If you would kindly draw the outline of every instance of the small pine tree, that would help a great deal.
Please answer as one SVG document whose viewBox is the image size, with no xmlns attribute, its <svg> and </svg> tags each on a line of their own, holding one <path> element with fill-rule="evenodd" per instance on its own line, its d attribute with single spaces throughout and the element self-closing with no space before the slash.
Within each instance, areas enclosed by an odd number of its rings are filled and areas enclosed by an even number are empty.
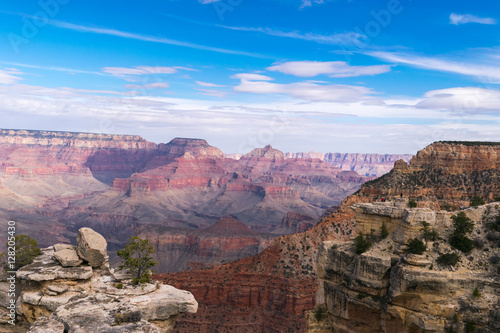
<svg viewBox="0 0 500 333">
<path fill-rule="evenodd" d="M 388 230 L 386 225 L 385 222 L 383 222 L 381 228 L 380 235 L 381 233 L 381 238 L 384 239 L 388 236 Z"/>
<path fill-rule="evenodd" d="M 123 259 L 123 264 L 119 266 L 122 269 L 129 269 L 135 276 L 132 282 L 135 285 L 142 283 L 146 283 L 150 282 L 150 269 L 156 266 L 158 262 L 153 259 L 152 255 L 156 252 L 154 248 L 147 239 L 142 239 L 133 236 L 129 238 L 129 242 L 124 249 L 118 251 L 117 255 Z"/>
<path fill-rule="evenodd" d="M 423 242 L 416 238 L 409 240 L 409 242 L 405 245 L 407 246 L 406 253 L 418 254 L 419 255 L 423 254 L 426 250 L 426 246 Z"/>
<path fill-rule="evenodd" d="M 485 202 L 481 197 L 476 195 L 471 199 L 470 204 L 471 207 L 475 207 L 486 204 L 485 203 Z"/>
<path fill-rule="evenodd" d="M 356 254 L 361 254 L 365 252 L 370 248 L 372 244 L 370 240 L 366 239 L 362 232 L 355 238 L 356 250 Z"/>
<path fill-rule="evenodd" d="M 15 262 L 14 267 L 9 267 L 5 262 L 5 270 L 17 270 L 20 268 L 33 262 L 34 258 L 41 254 L 41 252 L 39 248 L 36 240 L 30 236 L 21 234 L 22 235 L 16 235 L 14 239 L 15 245 L 14 244 L 15 250 Z M 8 241 L 6 244 L 7 249 L 12 248 L 12 246 L 10 246 Z M 6 260 L 8 254 L 4 253 L 3 256 L 5 258 L 4 261 Z"/>
<path fill-rule="evenodd" d="M 473 294 L 472 294 L 474 298 L 479 298 L 481 295 L 477 287 L 476 287 L 473 292 Z"/>
<path fill-rule="evenodd" d="M 409 200 L 408 204 L 410 208 L 416 208 L 418 206 L 417 202 L 413 199 L 409 199 Z"/>
<path fill-rule="evenodd" d="M 454 230 L 449 240 L 450 245 L 455 248 L 465 253 L 469 253 L 474 247 L 474 242 L 465 235 L 472 233 L 474 228 L 474 224 L 472 220 L 466 216 L 465 212 L 459 212 L 459 213 L 451 217 L 453 221 Z"/>
</svg>

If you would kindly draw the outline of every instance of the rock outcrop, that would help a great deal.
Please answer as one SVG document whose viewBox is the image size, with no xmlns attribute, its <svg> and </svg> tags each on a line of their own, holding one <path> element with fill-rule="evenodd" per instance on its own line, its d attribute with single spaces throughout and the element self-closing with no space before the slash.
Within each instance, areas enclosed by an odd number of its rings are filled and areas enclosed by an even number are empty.
<svg viewBox="0 0 500 333">
<path fill-rule="evenodd" d="M 69 251 L 77 253 L 74 247 L 60 244 L 42 250 L 42 254 L 34 259 L 33 263 L 19 269 L 16 273 L 18 294 L 16 305 L 18 320 L 27 320 L 31 326 L 28 332 L 146 332 L 171 332 L 179 313 L 196 313 L 198 305 L 191 293 L 158 283 L 151 283 L 133 287 L 127 275 L 109 268 L 107 261 L 106 244 L 101 235 L 88 228 L 80 230 L 77 248 L 86 250 L 77 252 L 80 257 L 80 264 L 67 267 L 62 266 L 58 257 Z M 7 299 L 8 283 L 0 282 L 1 299 Z M 15 327 L 3 321 L 0 330 Z M 2 302 L 1 306 L 8 308 Z"/>
<path fill-rule="evenodd" d="M 389 233 L 387 239 L 375 238 L 375 243 L 368 251 L 360 255 L 356 254 L 353 242 L 326 242 L 321 246 L 318 256 L 319 287 L 317 301 L 327 309 L 327 318 L 332 332 L 443 332 L 452 330 L 456 332 L 469 332 L 476 330 L 483 332 L 496 332 L 499 328 L 497 319 L 500 309 L 500 297 L 498 293 L 500 282 L 498 267 L 500 260 L 499 244 L 491 236 L 490 223 L 494 223 L 500 214 L 499 203 L 494 203 L 465 210 L 465 214 L 474 222 L 474 242 L 480 246 L 467 255 L 450 247 L 447 241 L 452 231 L 452 212 L 434 211 L 427 208 L 409 208 L 397 202 L 355 204 L 356 218 L 356 232 L 360 234 L 372 229 L 379 233 L 382 223 L 386 223 Z M 405 253 L 409 239 L 423 238 L 424 221 L 430 229 L 438 233 L 434 240 L 426 240 L 426 250 L 423 255 Z M 443 253 L 458 253 L 461 258 L 457 266 L 445 265 L 438 260 Z M 310 332 L 314 332 L 312 324 Z"/>
</svg>

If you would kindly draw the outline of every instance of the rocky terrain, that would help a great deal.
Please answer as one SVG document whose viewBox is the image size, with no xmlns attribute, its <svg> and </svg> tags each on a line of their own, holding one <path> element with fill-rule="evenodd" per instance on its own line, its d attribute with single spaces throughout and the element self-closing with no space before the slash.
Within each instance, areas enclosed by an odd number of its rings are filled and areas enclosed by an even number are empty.
<svg viewBox="0 0 500 333">
<path fill-rule="evenodd" d="M 366 252 L 357 255 L 354 242 L 325 242 L 320 248 L 318 259 L 319 286 L 317 311 L 324 306 L 325 314 L 318 316 L 323 325 L 312 325 L 310 332 L 330 331 L 335 332 L 470 332 L 474 330 L 484 332 L 497 332 L 500 328 L 500 241 L 500 233 L 490 228 L 500 216 L 500 202 L 462 210 L 474 223 L 473 235 L 476 248 L 469 253 L 464 253 L 451 247 L 447 242 L 453 230 L 452 216 L 457 212 L 435 211 L 428 208 L 409 208 L 405 199 L 392 202 L 356 204 L 353 208 L 356 213 L 356 232 L 368 234 L 372 228 L 377 235 L 373 246 Z M 425 241 L 426 250 L 421 254 L 406 253 L 408 241 L 416 238 Z M 440 256 L 456 253 L 461 258 L 455 266 L 440 262 Z M 422 229 L 424 221 L 437 234 L 434 239 L 425 240 Z M 383 223 L 390 232 L 386 238 L 378 237 Z"/>
<path fill-rule="evenodd" d="M 188 332 L 190 327 L 202 332 L 232 332 L 237 327 L 240 332 L 304 332 L 309 328 L 311 332 L 332 332 L 331 319 L 346 313 L 352 314 L 355 308 L 333 307 L 312 311 L 316 304 L 326 303 L 325 288 L 319 287 L 319 277 L 325 280 L 325 274 L 345 276 L 346 283 L 364 289 L 363 302 L 372 304 L 374 308 L 360 315 L 367 317 L 359 324 L 360 332 L 371 332 L 381 328 L 381 308 L 385 308 L 385 294 L 368 294 L 375 288 L 383 289 L 390 279 L 390 275 L 361 275 L 372 267 L 381 271 L 386 267 L 393 268 L 392 251 L 402 251 L 404 247 L 387 244 L 384 252 L 389 258 L 374 258 L 369 267 L 352 264 L 353 273 L 344 273 L 344 268 L 336 266 L 327 272 L 323 262 L 316 263 L 319 248 L 322 259 L 328 251 L 330 260 L 344 260 L 341 253 L 333 257 L 332 245 L 338 244 L 336 249 L 350 249 L 345 256 L 346 263 L 354 255 L 352 251 L 352 240 L 356 233 L 356 213 L 352 206 L 377 202 L 390 205 L 397 201 L 404 203 L 406 211 L 410 201 L 414 200 L 419 209 L 428 209 L 430 223 L 442 206 L 448 210 L 440 213 L 440 221 L 458 211 L 459 205 L 469 206 L 474 196 L 480 196 L 487 202 L 494 202 L 499 197 L 498 164 L 497 146 L 491 144 L 445 143 L 435 143 L 425 148 L 411 160 L 409 165 L 403 161 L 396 161 L 396 167 L 388 175 L 363 185 L 360 191 L 344 200 L 338 209 L 324 216 L 316 226 L 302 233 L 277 238 L 267 249 L 255 256 L 232 263 L 205 270 L 157 275 L 157 279 L 192 292 L 200 303 L 199 313 L 181 316 L 176 325 L 175 332 Z M 412 282 L 407 285 L 394 285 L 392 292 L 395 298 L 400 295 L 401 317 L 393 313 L 392 330 L 400 325 L 410 332 L 424 332 L 447 327 L 451 305 L 444 319 L 437 321 L 439 325 L 415 326 L 410 324 L 427 315 L 427 310 L 418 308 L 419 304 L 437 309 L 443 296 L 441 291 L 432 302 L 425 296 L 408 296 L 406 288 L 412 288 Z M 487 305 L 494 305 L 491 301 L 498 301 L 498 296 L 493 288 L 495 279 L 485 278 L 497 268 L 490 261 L 491 253 L 499 251 L 492 242 L 481 251 L 475 250 L 472 261 L 463 256 L 464 263 L 475 263 L 478 257 L 489 269 L 478 269 L 477 285 L 484 298 L 479 300 L 473 307 L 482 313 Z M 407 256 L 401 260 L 402 270 L 398 271 L 399 277 L 405 277 L 407 270 L 423 269 L 407 263 L 406 259 L 414 263 L 425 262 L 428 269 L 433 264 L 433 272 L 447 272 L 435 264 L 436 254 L 423 258 Z M 394 235 L 399 217 L 390 215 L 393 209 L 388 206 L 389 216 L 377 220 L 377 214 L 368 214 L 358 225 L 370 233 L 372 228 L 371 224 L 385 221 Z M 477 209 L 486 213 L 487 207 L 491 207 L 484 224 L 476 223 L 474 237 L 478 232 L 488 238 L 485 229 L 497 210 L 494 203 Z M 453 288 L 458 288 L 456 301 L 461 295 L 469 297 L 474 290 L 471 285 L 458 281 L 446 287 L 445 292 L 453 292 Z M 464 321 L 474 320 L 473 310 L 457 313 L 457 322 L 454 328 L 458 332 L 465 327 Z M 434 283 L 431 277 L 424 293 L 431 293 L 436 286 L 445 287 L 443 283 Z M 488 312 L 484 318 L 489 318 L 487 322 L 477 322 L 477 327 L 489 325 L 492 319 Z M 460 179 L 462 186 L 452 187 L 449 179 Z M 437 242 L 442 252 L 449 250 L 445 241 Z M 482 221 L 481 215 L 470 213 L 476 221 Z M 422 226 L 413 223 L 412 232 L 418 231 Z M 324 320 L 318 322 L 315 315 L 319 311 Z M 440 237 L 445 237 L 451 230 L 446 230 Z M 374 327 L 366 327 L 367 322 L 374 323 Z M 463 270 L 474 269 L 472 264 Z M 421 184 L 420 179 L 431 179 Z M 342 332 L 351 332 L 350 327 Z M 337 328 L 345 324 L 340 321 Z M 426 279 L 425 274 L 418 278 Z M 498 316 L 494 311 L 491 316 Z M 442 282 L 443 276 L 437 279 Z"/>
<path fill-rule="evenodd" d="M 399 160 L 403 160 L 407 162 L 414 156 L 410 154 L 375 154 L 353 153 L 327 153 L 325 154 L 316 152 L 302 153 L 287 153 L 286 156 L 290 158 L 298 158 L 307 159 L 314 158 L 319 159 L 334 166 L 346 171 L 355 171 L 362 175 L 379 177 L 387 173 L 392 170 L 395 161 Z"/>
<path fill-rule="evenodd" d="M 110 268 L 107 253 L 107 243 L 102 236 L 89 228 L 81 228 L 78 234 L 77 245 L 59 244 L 43 249 L 41 254 L 30 264 L 19 269 L 15 275 L 16 283 L 12 285 L 9 274 L 3 275 L 0 284 L 0 294 L 2 301 L 0 305 L 0 331 L 41 333 L 86 332 L 171 332 L 177 316 L 181 313 L 196 313 L 198 305 L 192 294 L 164 284 L 154 283 L 133 286 L 128 273 Z M 17 300 L 9 296 L 9 289 L 15 285 Z M 8 322 L 17 314 L 16 326 Z M 10 305 L 10 299 L 15 300 L 14 307 Z"/>
</svg>

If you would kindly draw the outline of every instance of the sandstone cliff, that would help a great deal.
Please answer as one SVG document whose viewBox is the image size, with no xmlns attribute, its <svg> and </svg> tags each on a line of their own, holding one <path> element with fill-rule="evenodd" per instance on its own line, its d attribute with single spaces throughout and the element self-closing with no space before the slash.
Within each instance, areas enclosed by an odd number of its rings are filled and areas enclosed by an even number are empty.
<svg viewBox="0 0 500 333">
<path fill-rule="evenodd" d="M 452 330 L 456 332 L 470 332 L 474 329 L 483 332 L 497 332 L 500 328 L 498 320 L 500 313 L 500 279 L 498 267 L 500 250 L 496 232 L 490 229 L 490 224 L 495 222 L 500 213 L 499 203 L 493 203 L 464 211 L 474 222 L 473 236 L 478 247 L 466 255 L 450 247 L 447 241 L 451 233 L 453 212 L 436 211 L 426 208 L 407 208 L 407 201 L 402 200 L 398 202 L 368 203 L 355 205 L 357 234 L 374 229 L 378 235 L 384 222 L 390 231 L 387 238 L 374 240 L 375 244 L 365 253 L 357 256 L 353 242 L 325 242 L 320 248 L 318 259 L 319 288 L 317 297 L 318 303 L 325 305 L 327 317 L 320 319 L 328 323 L 331 332 L 441 332 Z M 406 245 L 410 239 L 422 238 L 423 222 L 427 222 L 430 228 L 440 235 L 434 239 L 426 241 L 426 250 L 423 255 L 405 254 Z M 462 257 L 455 267 L 442 264 L 438 259 L 443 253 L 457 253 Z M 317 332 L 311 324 L 311 332 Z"/>
</svg>

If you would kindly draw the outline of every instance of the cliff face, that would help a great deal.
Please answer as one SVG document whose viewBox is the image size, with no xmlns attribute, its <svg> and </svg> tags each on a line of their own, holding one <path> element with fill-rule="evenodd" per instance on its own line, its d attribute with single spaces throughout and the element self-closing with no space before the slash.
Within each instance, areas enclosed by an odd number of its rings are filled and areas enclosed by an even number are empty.
<svg viewBox="0 0 500 333">
<path fill-rule="evenodd" d="M 415 198 L 423 204 L 435 209 L 466 206 L 470 205 L 470 199 L 474 196 L 478 196 L 487 201 L 495 200 L 500 194 L 500 176 L 499 159 L 500 145 L 438 142 L 431 145 L 418 152 L 416 156 L 411 159 L 409 165 L 402 161 L 396 163 L 393 172 L 368 183 L 362 189 L 359 195 L 369 197 L 373 200 L 387 199 L 401 196 Z"/>
<path fill-rule="evenodd" d="M 386 239 L 376 240 L 371 249 L 360 255 L 355 254 L 353 242 L 324 242 L 318 254 L 318 272 L 319 278 L 318 303 L 323 304 L 327 311 L 327 321 L 332 332 L 444 332 L 451 327 L 456 332 L 470 332 L 472 328 L 484 332 L 496 332 L 500 327 L 497 319 L 500 314 L 500 279 L 497 271 L 500 251 L 496 232 L 489 227 L 500 215 L 498 203 L 467 209 L 465 213 L 474 223 L 475 243 L 482 245 L 466 255 L 451 248 L 447 241 L 453 229 L 451 216 L 455 213 L 424 208 L 408 209 L 405 201 L 394 202 L 355 204 L 357 234 L 374 228 L 378 234 L 383 222 L 388 227 L 389 235 Z M 426 250 L 423 255 L 405 254 L 405 245 L 410 239 L 422 238 L 423 222 L 427 222 L 430 228 L 444 238 L 426 241 Z M 459 264 L 454 267 L 441 264 L 438 259 L 442 253 L 458 253 L 461 257 Z M 476 287 L 479 295 L 474 296 Z"/>
<path fill-rule="evenodd" d="M 227 217 L 218 221 L 212 226 L 205 229 L 195 230 L 176 229 L 158 226 L 143 227 L 137 231 L 138 237 L 149 239 L 156 249 L 156 258 L 159 263 L 155 271 L 164 272 L 175 272 L 202 268 L 212 265 L 217 265 L 256 255 L 268 246 L 278 235 L 261 233 L 252 230 L 244 224 L 231 217 Z"/>
</svg>

